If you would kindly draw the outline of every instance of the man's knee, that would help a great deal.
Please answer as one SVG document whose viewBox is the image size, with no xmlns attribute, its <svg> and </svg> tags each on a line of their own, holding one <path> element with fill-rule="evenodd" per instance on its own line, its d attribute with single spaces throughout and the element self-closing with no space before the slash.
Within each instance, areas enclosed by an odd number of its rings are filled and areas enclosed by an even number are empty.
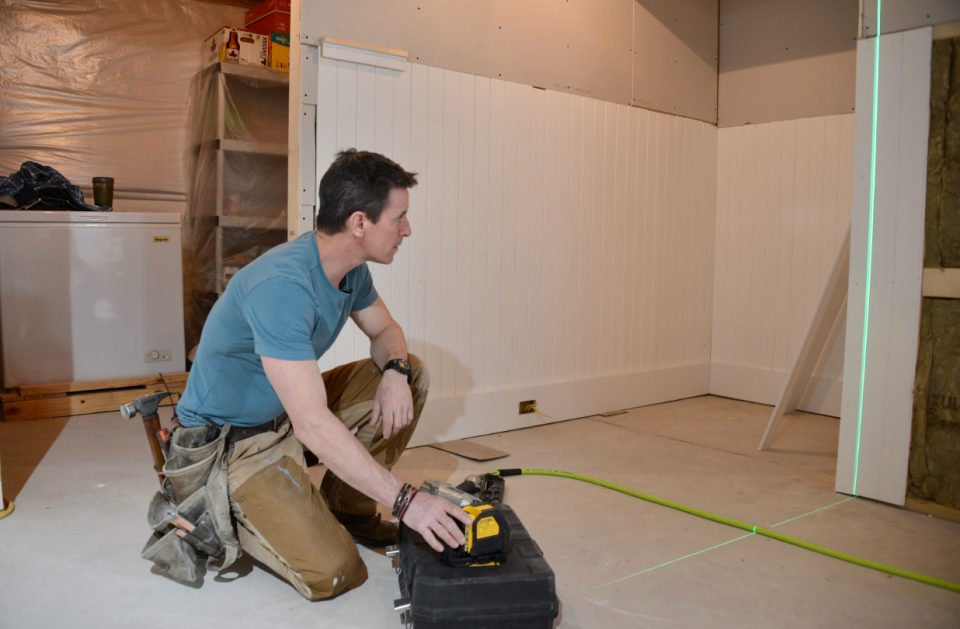
<svg viewBox="0 0 960 629">
<path fill-rule="evenodd" d="M 364 581 L 367 575 L 365 567 L 355 547 L 347 549 L 338 557 L 331 557 L 331 563 L 325 563 L 322 572 L 305 572 L 300 575 L 309 590 L 310 594 L 307 598 L 312 601 L 328 599 L 342 593 L 347 587 Z"/>
</svg>

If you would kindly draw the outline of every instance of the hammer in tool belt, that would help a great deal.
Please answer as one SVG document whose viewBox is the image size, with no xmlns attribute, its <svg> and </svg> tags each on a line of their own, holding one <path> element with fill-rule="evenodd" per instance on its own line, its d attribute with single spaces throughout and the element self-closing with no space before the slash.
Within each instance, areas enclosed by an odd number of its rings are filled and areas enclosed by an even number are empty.
<svg viewBox="0 0 960 629">
<path fill-rule="evenodd" d="M 144 426 L 154 463 L 154 468 L 162 488 L 164 482 L 164 477 L 161 473 L 166 460 L 161 445 L 170 437 L 170 431 L 165 428 L 161 428 L 158 410 L 161 401 L 172 394 L 168 392 L 160 392 L 139 397 L 130 404 L 125 404 L 120 407 L 121 416 L 125 419 L 129 420 L 133 418 L 139 413 L 142 417 Z"/>
</svg>

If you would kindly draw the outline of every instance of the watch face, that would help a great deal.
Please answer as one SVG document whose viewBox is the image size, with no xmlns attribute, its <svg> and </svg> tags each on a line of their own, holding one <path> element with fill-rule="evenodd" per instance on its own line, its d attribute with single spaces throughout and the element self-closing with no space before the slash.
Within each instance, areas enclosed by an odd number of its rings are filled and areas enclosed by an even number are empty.
<svg viewBox="0 0 960 629">
<path fill-rule="evenodd" d="M 403 359 L 397 359 L 397 362 L 402 368 L 406 370 L 410 370 L 411 366 L 408 361 L 407 361 Z"/>
</svg>

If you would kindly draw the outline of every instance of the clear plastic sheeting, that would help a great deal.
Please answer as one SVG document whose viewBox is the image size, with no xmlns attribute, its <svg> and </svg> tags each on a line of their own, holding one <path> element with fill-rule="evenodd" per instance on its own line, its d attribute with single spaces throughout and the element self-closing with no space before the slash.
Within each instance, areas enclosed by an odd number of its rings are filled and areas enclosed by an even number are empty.
<svg viewBox="0 0 960 629">
<path fill-rule="evenodd" d="M 287 176 L 287 125 L 288 75 L 265 68 L 219 62 L 197 74 L 191 87 L 188 145 L 190 158 L 188 166 L 188 211 L 184 227 L 187 273 L 187 344 L 190 348 L 198 341 L 203 322 L 213 304 L 237 271 L 269 249 L 287 240 L 286 196 Z"/>
<path fill-rule="evenodd" d="M 201 49 L 203 41 L 219 27 L 242 24 L 243 9 L 189 0 L 1 0 L 0 11 L 4 45 L 0 46 L 0 173 L 13 173 L 27 160 L 55 167 L 89 196 L 93 176 L 115 177 L 115 209 L 122 210 L 183 211 L 186 190 L 184 162 L 188 93 L 191 79 L 202 67 Z"/>
</svg>

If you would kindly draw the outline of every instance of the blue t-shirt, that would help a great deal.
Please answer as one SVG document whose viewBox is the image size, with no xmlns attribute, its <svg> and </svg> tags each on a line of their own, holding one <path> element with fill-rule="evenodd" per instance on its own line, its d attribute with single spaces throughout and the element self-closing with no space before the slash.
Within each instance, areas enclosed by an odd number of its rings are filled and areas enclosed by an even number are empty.
<svg viewBox="0 0 960 629">
<path fill-rule="evenodd" d="M 253 426 L 269 421 L 283 412 L 283 406 L 264 373 L 261 356 L 294 361 L 317 360 L 332 345 L 351 312 L 362 310 L 372 305 L 378 297 L 366 264 L 349 271 L 338 289 L 331 284 L 322 268 L 315 233 L 309 232 L 294 240 L 274 248 L 238 272 L 214 306 L 205 324 L 186 389 L 177 407 L 181 423 L 186 426 L 199 426 L 204 418 L 218 424 L 230 423 L 239 426 Z"/>
</svg>

